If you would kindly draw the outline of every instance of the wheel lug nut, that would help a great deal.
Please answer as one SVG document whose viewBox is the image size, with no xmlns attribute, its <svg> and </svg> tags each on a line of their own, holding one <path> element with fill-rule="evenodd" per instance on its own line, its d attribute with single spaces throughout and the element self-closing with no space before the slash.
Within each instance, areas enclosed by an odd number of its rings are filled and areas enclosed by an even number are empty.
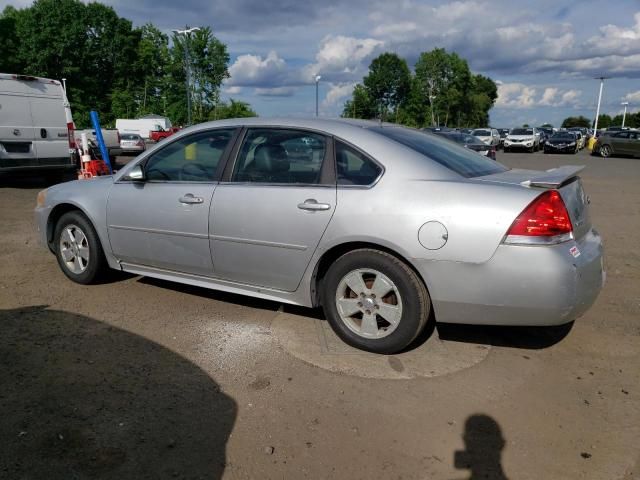
<svg viewBox="0 0 640 480">
<path fill-rule="evenodd" d="M 369 315 L 371 314 L 371 311 L 370 310 L 366 310 L 366 314 Z"/>
<path fill-rule="evenodd" d="M 361 307 L 363 306 L 362 302 L 358 302 L 358 306 Z"/>
<path fill-rule="evenodd" d="M 376 295 L 375 294 L 371 294 L 371 298 L 376 298 Z"/>
<path fill-rule="evenodd" d="M 379 306 L 377 305 L 375 305 L 375 309 L 378 310 L 379 308 Z"/>
</svg>

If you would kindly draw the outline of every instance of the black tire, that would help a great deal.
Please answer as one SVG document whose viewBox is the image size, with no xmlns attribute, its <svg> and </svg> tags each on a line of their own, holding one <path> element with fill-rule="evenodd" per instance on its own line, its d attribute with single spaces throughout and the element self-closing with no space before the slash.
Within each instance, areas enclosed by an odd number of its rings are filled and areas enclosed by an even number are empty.
<svg viewBox="0 0 640 480">
<path fill-rule="evenodd" d="M 80 284 L 89 284 L 94 283 L 101 278 L 107 269 L 107 265 L 103 250 L 98 236 L 93 226 L 84 214 L 79 211 L 72 211 L 64 214 L 59 220 L 56 225 L 53 240 L 53 248 L 59 265 L 64 274 L 71 280 Z M 78 273 L 74 273 L 67 264 L 63 257 L 61 237 L 67 227 L 77 227 L 85 236 L 88 249 L 88 257 L 84 270 Z"/>
<path fill-rule="evenodd" d="M 431 310 L 431 302 L 426 287 L 414 271 L 402 261 L 388 253 L 372 249 L 357 249 L 349 252 L 340 257 L 332 264 L 322 282 L 321 291 L 322 306 L 326 317 L 334 331 L 344 342 L 356 348 L 376 353 L 387 354 L 397 353 L 412 343 L 425 327 Z M 340 283 L 345 276 L 357 269 L 372 269 L 381 273 L 394 283 L 402 303 L 402 313 L 395 329 L 385 337 L 374 339 L 366 338 L 352 331 L 341 318 L 336 303 L 336 296 Z M 381 316 L 376 315 L 377 321 L 383 321 Z"/>
<path fill-rule="evenodd" d="M 506 147 L 503 147 L 503 151 L 504 153 L 508 153 L 509 151 L 510 150 Z"/>
<path fill-rule="evenodd" d="M 533 153 L 535 148 L 535 146 L 533 146 L 528 149 L 528 153 Z"/>
</svg>

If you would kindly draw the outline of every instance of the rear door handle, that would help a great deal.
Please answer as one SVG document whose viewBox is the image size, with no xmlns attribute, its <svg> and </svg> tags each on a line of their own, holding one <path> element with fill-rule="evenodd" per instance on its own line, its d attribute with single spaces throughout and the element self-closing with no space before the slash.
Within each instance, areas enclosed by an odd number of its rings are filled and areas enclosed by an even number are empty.
<svg viewBox="0 0 640 480">
<path fill-rule="evenodd" d="M 308 199 L 296 206 L 300 209 L 310 211 L 325 211 L 330 209 L 332 205 L 325 203 L 319 203 L 314 199 Z"/>
<path fill-rule="evenodd" d="M 192 193 L 188 193 L 179 199 L 180 204 L 181 203 L 186 204 L 202 204 L 203 202 L 203 198 L 199 197 L 195 197 Z"/>
</svg>

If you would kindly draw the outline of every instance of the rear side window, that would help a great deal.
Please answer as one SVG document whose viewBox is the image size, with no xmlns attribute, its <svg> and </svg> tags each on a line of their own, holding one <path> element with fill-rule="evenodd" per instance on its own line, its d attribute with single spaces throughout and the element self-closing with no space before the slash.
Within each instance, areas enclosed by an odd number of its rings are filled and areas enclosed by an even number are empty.
<svg viewBox="0 0 640 480">
<path fill-rule="evenodd" d="M 374 127 L 370 129 L 411 149 L 457 173 L 462 176 L 469 178 L 493 174 L 509 170 L 504 166 L 497 162 L 466 148 L 432 134 L 401 127 Z"/>
<path fill-rule="evenodd" d="M 375 182 L 382 172 L 382 168 L 365 155 L 340 141 L 336 141 L 335 145 L 336 151 L 336 165 L 337 183 L 340 185 L 370 185 Z"/>
</svg>

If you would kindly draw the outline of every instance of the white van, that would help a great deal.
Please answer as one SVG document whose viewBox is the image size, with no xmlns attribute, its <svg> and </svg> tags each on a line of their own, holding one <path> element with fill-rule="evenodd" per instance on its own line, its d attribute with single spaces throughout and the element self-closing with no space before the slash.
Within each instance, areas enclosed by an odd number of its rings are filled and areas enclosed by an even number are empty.
<svg viewBox="0 0 640 480">
<path fill-rule="evenodd" d="M 22 75 L 0 74 L 0 172 L 19 171 L 35 171 L 62 172 L 77 169 L 75 157 L 72 152 L 74 147 L 73 132 L 74 127 L 68 102 L 61 83 L 55 80 Z"/>
<path fill-rule="evenodd" d="M 171 129 L 172 125 L 169 119 L 164 117 L 154 117 L 150 118 L 128 119 L 116 119 L 116 128 L 121 135 L 130 133 L 132 134 L 136 134 L 147 140 L 150 138 L 150 132 L 167 130 Z"/>
</svg>

